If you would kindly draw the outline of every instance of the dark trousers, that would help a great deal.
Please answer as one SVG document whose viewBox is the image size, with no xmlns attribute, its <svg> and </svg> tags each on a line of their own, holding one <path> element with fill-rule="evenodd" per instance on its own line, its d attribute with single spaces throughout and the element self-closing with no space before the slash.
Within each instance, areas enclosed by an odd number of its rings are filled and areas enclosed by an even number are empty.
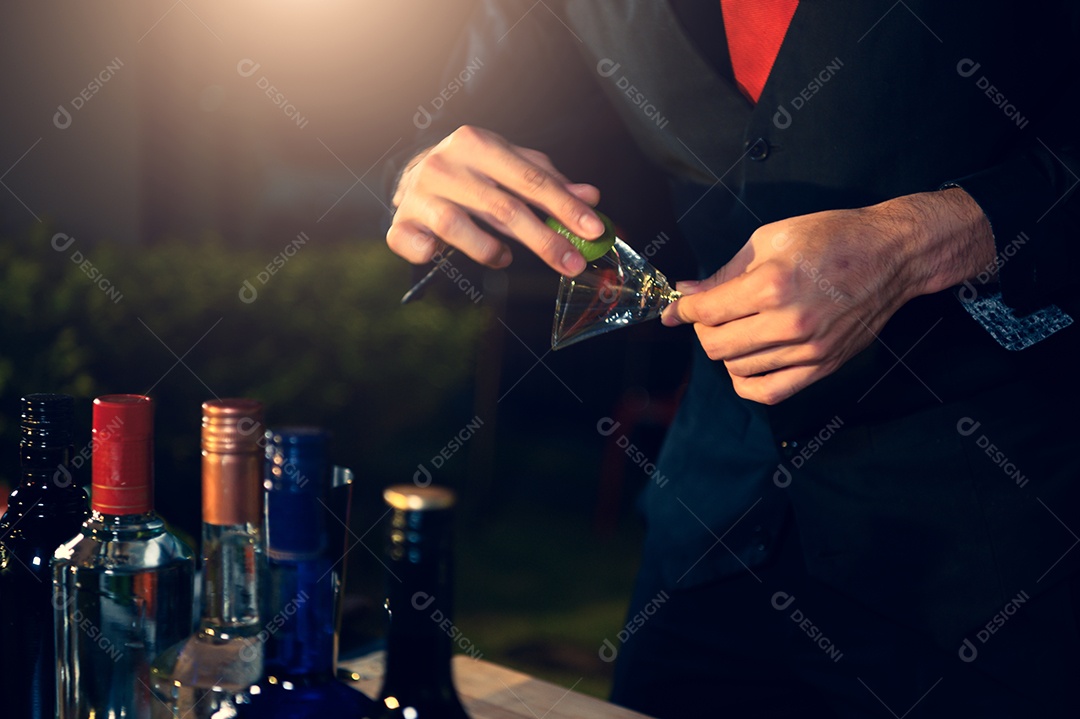
<svg viewBox="0 0 1080 719">
<path fill-rule="evenodd" d="M 1080 581 L 1067 581 L 1026 601 L 1022 596 L 988 626 L 970 634 L 971 647 L 941 648 L 914 629 L 901 626 L 807 576 L 796 527 L 789 521 L 775 555 L 764 565 L 737 576 L 685 591 L 664 587 L 654 562 L 645 557 L 629 611 L 624 642 L 618 648 L 612 701 L 654 717 L 884 717 L 916 719 L 930 717 L 1080 717 L 1080 664 L 1076 609 L 1080 595 Z"/>
</svg>

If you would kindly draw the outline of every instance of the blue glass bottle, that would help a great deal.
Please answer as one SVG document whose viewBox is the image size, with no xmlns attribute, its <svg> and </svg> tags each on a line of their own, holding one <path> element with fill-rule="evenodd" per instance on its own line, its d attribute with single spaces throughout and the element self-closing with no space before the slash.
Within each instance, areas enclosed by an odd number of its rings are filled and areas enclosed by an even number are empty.
<svg viewBox="0 0 1080 719">
<path fill-rule="evenodd" d="M 250 689 L 250 704 L 238 706 L 238 717 L 249 719 L 326 719 L 330 717 L 357 718 L 368 715 L 373 704 L 367 696 L 335 679 L 335 634 L 337 622 L 336 606 L 340 582 L 337 570 L 340 551 L 334 553 L 328 545 L 326 500 L 330 483 L 326 433 L 316 428 L 291 428 L 267 433 L 267 465 L 265 489 L 267 555 L 269 571 L 268 596 L 265 613 L 268 618 L 256 640 L 262 643 L 265 671 L 262 680 Z"/>
</svg>

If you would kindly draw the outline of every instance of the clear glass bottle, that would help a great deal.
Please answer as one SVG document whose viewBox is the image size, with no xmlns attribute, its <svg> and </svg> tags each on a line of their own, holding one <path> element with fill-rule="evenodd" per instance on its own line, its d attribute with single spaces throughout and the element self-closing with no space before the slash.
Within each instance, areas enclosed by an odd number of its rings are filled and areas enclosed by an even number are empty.
<svg viewBox="0 0 1080 719">
<path fill-rule="evenodd" d="M 262 676 L 262 649 L 255 640 L 261 629 L 259 606 L 259 579 L 265 571 L 262 526 L 262 464 L 263 405 L 251 399 L 224 399 L 203 403 L 202 436 L 203 523 L 202 538 L 202 602 L 200 622 L 194 633 L 159 656 L 151 668 L 153 690 L 157 699 L 152 716 L 182 719 L 223 719 L 234 716 L 237 704 L 246 701 L 248 688 Z"/>
<path fill-rule="evenodd" d="M 456 497 L 449 489 L 435 486 L 420 488 L 409 485 L 395 485 L 384 490 L 384 499 L 392 510 L 387 555 L 388 587 L 385 605 L 390 620 L 386 640 L 386 668 L 376 711 L 368 716 L 378 719 L 468 719 L 453 684 L 451 664 L 452 652 L 451 636 L 446 627 L 452 627 L 452 508 Z"/>
<path fill-rule="evenodd" d="M 167 530 L 164 521 L 153 511 L 153 404 L 151 398 L 140 395 L 106 395 L 93 401 L 92 479 L 91 515 L 78 535 L 58 548 L 52 558 L 57 666 L 57 716 L 61 719 L 89 719 L 96 717 L 148 719 L 154 700 L 148 688 L 150 663 L 159 652 L 190 632 L 192 624 L 194 560 L 191 548 Z"/>
<path fill-rule="evenodd" d="M 267 433 L 267 469 L 265 473 L 266 530 L 269 585 L 265 627 L 256 640 L 263 644 L 265 671 L 263 678 L 250 690 L 250 703 L 238 708 L 241 719 L 322 719 L 331 717 L 360 718 L 374 706 L 370 698 L 336 679 L 335 635 L 337 628 L 337 604 L 341 587 L 338 568 L 341 564 L 340 548 L 333 552 L 328 544 L 327 518 L 330 475 L 327 454 L 327 434 L 320 429 L 297 427 Z"/>
<path fill-rule="evenodd" d="M 89 514 L 86 492 L 73 480 L 73 399 L 68 395 L 42 393 L 26 395 L 21 401 L 20 465 L 21 481 L 11 494 L 7 511 L 0 520 L 0 648 L 0 694 L 4 715 L 24 719 L 55 719 L 56 666 L 53 630 L 52 582 L 50 561 L 57 547 L 77 534 Z"/>
</svg>

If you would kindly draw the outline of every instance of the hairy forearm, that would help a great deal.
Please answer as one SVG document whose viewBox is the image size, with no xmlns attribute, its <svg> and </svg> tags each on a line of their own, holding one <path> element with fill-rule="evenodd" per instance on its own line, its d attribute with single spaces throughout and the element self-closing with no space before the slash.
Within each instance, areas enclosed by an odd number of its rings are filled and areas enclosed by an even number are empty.
<svg viewBox="0 0 1080 719">
<path fill-rule="evenodd" d="M 978 204 L 962 189 L 954 187 L 939 191 L 914 194 L 900 197 L 866 209 L 896 225 L 897 250 L 909 299 L 919 295 L 935 293 L 976 277 L 994 264 L 995 246 L 991 226 Z"/>
</svg>

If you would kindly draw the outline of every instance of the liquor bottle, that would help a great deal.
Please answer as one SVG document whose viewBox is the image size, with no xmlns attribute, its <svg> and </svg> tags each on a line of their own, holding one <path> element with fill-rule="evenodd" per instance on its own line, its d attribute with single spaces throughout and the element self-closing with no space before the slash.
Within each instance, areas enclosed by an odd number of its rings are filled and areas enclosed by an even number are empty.
<svg viewBox="0 0 1080 719">
<path fill-rule="evenodd" d="M 157 657 L 151 669 L 151 684 L 156 699 L 152 716 L 182 719 L 207 719 L 233 716 L 237 704 L 246 701 L 247 689 L 262 676 L 262 651 L 253 641 L 261 630 L 259 603 L 259 579 L 265 570 L 262 525 L 262 458 L 260 448 L 264 429 L 262 404 L 249 398 L 206 401 L 202 406 L 202 587 L 201 616 L 195 632 Z"/>
<path fill-rule="evenodd" d="M 148 396 L 123 394 L 98 397 L 93 404 L 91 515 L 77 536 L 57 548 L 52 561 L 57 665 L 57 716 L 61 719 L 86 719 L 92 717 L 124 717 L 148 719 L 154 700 L 148 688 L 150 662 L 163 649 L 189 633 L 192 625 L 194 562 L 192 550 L 169 530 L 153 508 L 153 402 Z"/>
<path fill-rule="evenodd" d="M 70 396 L 44 393 L 22 397 L 20 447 L 21 482 L 11 493 L 7 512 L 0 519 L 0 699 L 3 705 L 3 715 L 23 719 L 53 719 L 55 714 L 56 665 L 53 632 L 52 582 L 49 563 L 55 549 L 77 533 L 89 514 L 86 493 L 73 480 L 71 461 L 73 454 L 73 401 Z"/>
<path fill-rule="evenodd" d="M 446 488 L 431 486 L 421 488 L 408 485 L 395 485 L 384 490 L 384 498 L 391 511 L 387 558 L 388 586 L 385 607 L 390 620 L 386 640 L 386 666 L 376 712 L 372 716 L 377 719 L 468 719 L 454 687 L 451 666 L 452 650 L 448 626 L 452 627 L 452 550 L 451 529 L 454 494 Z"/>
<path fill-rule="evenodd" d="M 327 434 L 319 429 L 297 427 L 267 433 L 267 469 L 265 473 L 266 531 L 269 586 L 265 627 L 256 640 L 262 643 L 265 669 L 263 678 L 250 689 L 250 703 L 239 707 L 237 719 L 324 719 L 330 717 L 356 719 L 369 713 L 374 704 L 367 696 L 336 679 L 335 635 L 337 628 L 336 607 L 341 584 L 337 569 L 342 563 L 342 546 L 333 551 L 328 543 L 327 518 L 330 475 L 327 457 Z"/>
</svg>

